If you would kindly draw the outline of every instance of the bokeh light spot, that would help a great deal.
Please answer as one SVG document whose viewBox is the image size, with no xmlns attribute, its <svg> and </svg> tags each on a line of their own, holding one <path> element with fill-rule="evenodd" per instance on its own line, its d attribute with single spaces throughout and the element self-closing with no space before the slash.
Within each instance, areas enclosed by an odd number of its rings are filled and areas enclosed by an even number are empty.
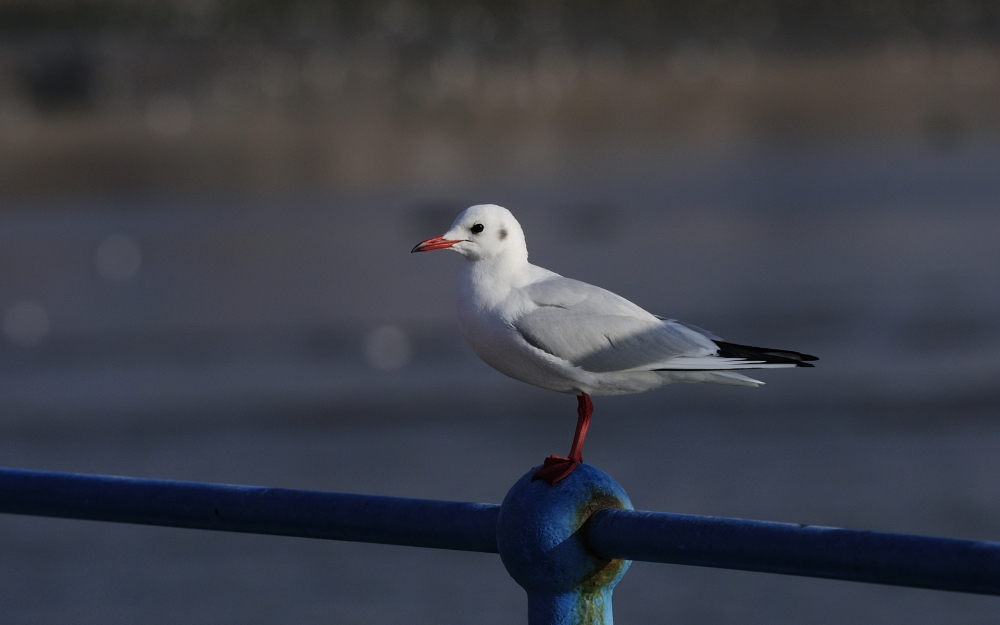
<svg viewBox="0 0 1000 625">
<path fill-rule="evenodd" d="M 124 235 L 112 235 L 105 238 L 99 245 L 95 257 L 95 265 L 98 272 L 105 279 L 112 282 L 125 282 L 135 277 L 141 267 L 141 251 L 136 241 L 131 237 Z"/>
</svg>

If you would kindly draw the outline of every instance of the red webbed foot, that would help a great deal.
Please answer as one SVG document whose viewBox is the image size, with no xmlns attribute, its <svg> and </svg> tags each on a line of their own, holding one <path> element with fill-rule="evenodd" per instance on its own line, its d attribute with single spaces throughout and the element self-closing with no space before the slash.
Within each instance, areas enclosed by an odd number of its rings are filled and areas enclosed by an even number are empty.
<svg viewBox="0 0 1000 625">
<path fill-rule="evenodd" d="M 556 456 L 550 456 L 545 459 L 542 467 L 532 476 L 532 481 L 542 479 L 550 485 L 552 485 L 562 480 L 572 473 L 580 463 L 581 460 Z"/>
</svg>

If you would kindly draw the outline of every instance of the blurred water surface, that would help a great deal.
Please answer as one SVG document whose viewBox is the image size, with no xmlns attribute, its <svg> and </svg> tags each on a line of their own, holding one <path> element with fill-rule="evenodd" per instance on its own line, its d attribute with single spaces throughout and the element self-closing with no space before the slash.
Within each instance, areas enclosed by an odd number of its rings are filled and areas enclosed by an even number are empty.
<svg viewBox="0 0 1000 625">
<path fill-rule="evenodd" d="M 765 372 L 763 389 L 679 385 L 636 396 L 599 399 L 586 459 L 618 478 L 638 508 L 1000 540 L 998 390 L 1000 323 L 998 220 L 1000 153 L 986 146 L 951 151 L 905 145 L 816 149 L 779 145 L 726 156 L 643 153 L 553 180 L 455 184 L 441 190 L 252 195 L 10 199 L 0 214 L 0 463 L 8 466 L 496 502 L 522 472 L 570 444 L 574 400 L 508 380 L 477 360 L 459 338 L 451 299 L 458 257 L 447 253 L 410 256 L 413 243 L 444 231 L 458 210 L 478 201 L 504 204 L 521 220 L 536 264 L 616 291 L 652 311 L 706 327 L 733 341 L 796 349 L 821 356 L 817 369 Z M 493 556 L 6 516 L 0 519 L 0 619 L 5 623 L 118 623 L 428 622 L 524 623 L 524 597 Z M 755 574 L 636 564 L 615 593 L 619 621 L 783 623 L 994 622 L 996 599 Z"/>
</svg>

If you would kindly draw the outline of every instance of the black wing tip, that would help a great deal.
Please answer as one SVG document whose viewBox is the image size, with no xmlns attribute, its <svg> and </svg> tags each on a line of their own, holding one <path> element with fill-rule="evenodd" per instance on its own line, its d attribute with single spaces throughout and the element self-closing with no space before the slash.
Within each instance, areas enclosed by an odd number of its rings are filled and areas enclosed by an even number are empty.
<svg viewBox="0 0 1000 625">
<path fill-rule="evenodd" d="M 722 357 L 742 358 L 750 360 L 757 360 L 773 364 L 793 364 L 798 367 L 815 367 L 811 362 L 820 360 L 816 356 L 788 350 L 749 346 L 718 340 L 713 341 L 719 348 L 718 355 Z"/>
</svg>

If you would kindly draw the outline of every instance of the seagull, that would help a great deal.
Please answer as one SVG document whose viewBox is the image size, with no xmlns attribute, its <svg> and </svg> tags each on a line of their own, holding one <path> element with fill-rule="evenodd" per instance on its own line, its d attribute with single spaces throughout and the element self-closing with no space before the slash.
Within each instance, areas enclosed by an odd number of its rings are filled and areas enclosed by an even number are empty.
<svg viewBox="0 0 1000 625">
<path fill-rule="evenodd" d="M 734 344 L 696 326 L 652 314 L 637 305 L 605 289 L 565 277 L 529 263 L 524 232 L 510 211 L 494 204 L 473 205 L 460 213 L 447 233 L 419 242 L 410 253 L 449 249 L 466 258 L 459 272 L 457 287 L 457 309 L 460 332 L 477 356 L 504 375 L 545 389 L 578 395 L 578 420 L 569 456 L 549 456 L 533 477 L 554 485 L 572 473 L 582 461 L 582 450 L 593 412 L 592 396 L 638 393 L 676 382 L 706 382 L 757 387 L 764 383 L 741 374 L 739 370 L 810 367 L 817 357 L 793 351 Z"/>
</svg>

